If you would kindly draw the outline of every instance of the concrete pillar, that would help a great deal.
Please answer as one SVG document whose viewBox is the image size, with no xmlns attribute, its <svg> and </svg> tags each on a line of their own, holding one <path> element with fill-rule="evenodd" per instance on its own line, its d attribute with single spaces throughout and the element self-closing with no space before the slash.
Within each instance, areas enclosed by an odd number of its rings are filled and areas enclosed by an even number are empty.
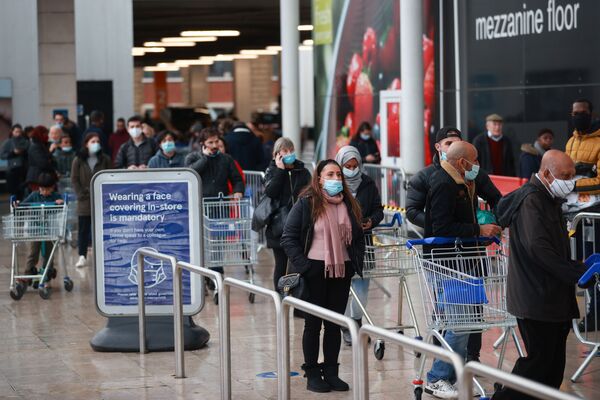
<svg viewBox="0 0 600 400">
<path fill-rule="evenodd" d="M 297 28 L 299 24 L 299 0 L 280 0 L 280 14 L 281 44 L 282 48 L 281 57 L 281 85 L 282 107 L 282 131 L 283 135 L 291 139 L 299 150 L 303 147 L 300 140 L 299 95 L 299 57 L 298 53 L 299 35 Z"/>
<path fill-rule="evenodd" d="M 153 119 L 159 119 L 161 111 L 167 107 L 168 103 L 167 78 L 167 72 L 163 71 L 157 71 L 153 73 L 154 100 L 154 108 L 152 116 Z"/>
<path fill-rule="evenodd" d="M 74 0 L 37 0 L 38 49 L 40 100 L 39 108 L 42 123 L 50 124 L 52 120 L 52 109 L 69 109 L 69 118 L 76 121 L 76 100 L 77 96 L 76 75 L 75 42 Z"/>
<path fill-rule="evenodd" d="M 269 111 L 272 100 L 272 56 L 260 56 L 255 59 L 243 59 L 235 60 L 234 68 L 235 82 L 235 110 L 237 117 L 244 121 L 249 121 L 253 111 Z"/>
<path fill-rule="evenodd" d="M 188 72 L 188 78 L 189 80 L 185 86 L 188 88 L 189 93 L 188 104 L 193 107 L 203 106 L 209 101 L 209 89 L 207 80 L 209 73 L 209 66 L 197 65 L 199 66 L 191 66 L 187 68 Z"/>
<path fill-rule="evenodd" d="M 401 153 L 402 165 L 407 173 L 412 174 L 423 168 L 424 164 L 424 129 L 423 64 L 422 41 L 423 27 L 422 29 L 423 11 L 421 0 L 401 0 L 400 5 L 401 21 L 400 19 L 401 33 L 400 49 L 402 86 L 401 97 L 400 130 L 401 134 Z"/>
<path fill-rule="evenodd" d="M 144 103 L 144 91 L 143 80 L 144 72 L 142 67 L 134 67 L 134 81 L 133 85 L 134 89 L 134 99 L 133 114 L 142 114 L 142 107 Z M 127 119 L 128 118 L 127 114 L 122 116 Z"/>
</svg>

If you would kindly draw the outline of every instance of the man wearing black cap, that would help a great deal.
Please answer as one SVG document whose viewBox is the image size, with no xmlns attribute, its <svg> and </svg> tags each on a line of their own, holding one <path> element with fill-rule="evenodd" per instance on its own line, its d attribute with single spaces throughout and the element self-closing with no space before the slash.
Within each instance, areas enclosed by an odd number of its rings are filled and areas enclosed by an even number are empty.
<svg viewBox="0 0 600 400">
<path fill-rule="evenodd" d="M 490 174 L 504 176 L 516 176 L 514 156 L 511 142 L 509 138 L 503 135 L 503 118 L 497 114 L 491 114 L 486 117 L 486 132 L 482 133 L 474 138 L 472 144 L 477 148 L 481 169 Z"/>
</svg>

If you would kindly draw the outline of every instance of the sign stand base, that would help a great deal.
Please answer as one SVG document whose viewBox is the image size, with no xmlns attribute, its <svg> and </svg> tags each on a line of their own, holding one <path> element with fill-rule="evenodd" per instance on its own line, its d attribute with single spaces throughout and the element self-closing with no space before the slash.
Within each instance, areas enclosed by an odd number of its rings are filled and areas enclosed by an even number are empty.
<svg viewBox="0 0 600 400">
<path fill-rule="evenodd" d="M 109 317 L 105 328 L 96 333 L 90 342 L 92 349 L 98 352 L 139 352 L 139 333 L 138 316 L 135 317 Z M 163 351 L 174 351 L 173 316 L 146 316 L 146 333 L 147 349 L 152 352 Z M 196 350 L 205 346 L 210 337 L 209 332 L 194 323 L 191 316 L 185 316 L 183 326 L 185 350 Z"/>
</svg>

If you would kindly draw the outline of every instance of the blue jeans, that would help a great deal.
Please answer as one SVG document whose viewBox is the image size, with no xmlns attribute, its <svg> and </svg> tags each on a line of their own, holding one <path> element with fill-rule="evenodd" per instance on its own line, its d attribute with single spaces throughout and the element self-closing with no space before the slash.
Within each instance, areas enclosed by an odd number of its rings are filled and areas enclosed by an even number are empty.
<svg viewBox="0 0 600 400">
<path fill-rule="evenodd" d="M 351 285 L 363 306 L 366 310 L 367 305 L 369 286 L 370 282 L 370 278 L 359 278 L 351 280 Z M 361 319 L 363 316 L 362 310 L 361 310 L 353 296 L 349 296 L 351 297 L 351 301 L 350 305 L 346 307 L 345 315 L 357 320 Z"/>
<path fill-rule="evenodd" d="M 427 381 L 433 383 L 439 380 L 445 380 L 453 384 L 456 380 L 456 375 L 452 365 L 439 359 L 435 359 L 431 369 L 427 374 Z M 446 331 L 444 338 L 454 352 L 456 352 L 463 360 L 466 356 L 467 346 L 470 333 L 455 333 L 452 331 Z"/>
</svg>

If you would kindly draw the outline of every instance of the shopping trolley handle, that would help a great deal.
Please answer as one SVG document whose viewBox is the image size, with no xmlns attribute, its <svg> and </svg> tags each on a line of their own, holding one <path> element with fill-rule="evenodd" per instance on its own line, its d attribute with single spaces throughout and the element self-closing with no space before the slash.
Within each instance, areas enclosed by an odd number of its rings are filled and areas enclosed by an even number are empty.
<svg viewBox="0 0 600 400">
<path fill-rule="evenodd" d="M 402 222 L 403 222 L 401 213 L 395 212 L 397 213 L 394 213 L 391 221 L 387 223 L 381 223 L 377 226 L 380 227 L 390 227 L 388 228 L 394 227 L 394 225 L 396 222 L 398 227 L 402 226 Z"/>
<path fill-rule="evenodd" d="M 580 278 L 577 285 L 581 288 L 587 288 L 592 286 L 600 280 L 600 262 L 596 262 L 590 267 L 588 269 Z M 599 254 L 595 254 L 592 256 L 600 256 Z M 585 263 L 587 264 L 588 259 Z"/>
<path fill-rule="evenodd" d="M 584 263 L 588 268 L 591 268 L 594 264 L 599 263 L 600 263 L 600 253 L 595 253 L 591 255 L 584 261 Z"/>
<path fill-rule="evenodd" d="M 423 245 L 440 245 L 457 244 L 461 244 L 479 242 L 493 242 L 499 245 L 501 242 L 499 238 L 494 236 L 495 237 L 475 237 L 465 238 L 443 237 L 432 237 L 421 239 L 411 239 L 406 242 L 406 247 L 411 250 L 414 246 Z"/>
</svg>

